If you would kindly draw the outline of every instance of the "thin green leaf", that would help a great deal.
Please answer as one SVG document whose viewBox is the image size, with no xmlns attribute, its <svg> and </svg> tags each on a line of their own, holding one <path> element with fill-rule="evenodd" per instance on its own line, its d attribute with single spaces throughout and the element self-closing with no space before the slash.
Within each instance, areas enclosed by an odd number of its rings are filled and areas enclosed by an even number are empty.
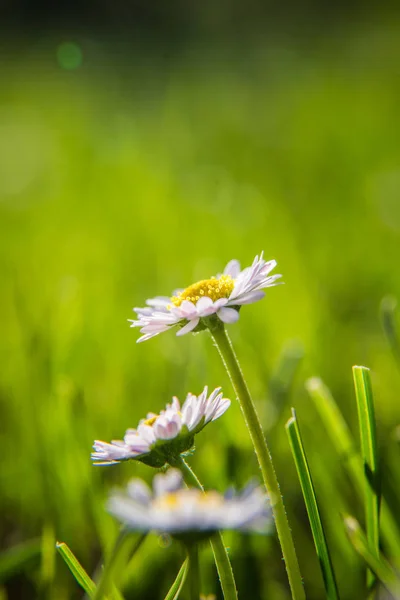
<svg viewBox="0 0 400 600">
<path fill-rule="evenodd" d="M 111 587 L 111 589 L 107 597 L 110 600 L 124 600 L 124 598 L 122 594 L 117 587 L 113 584 Z"/>
<path fill-rule="evenodd" d="M 379 553 L 371 552 L 369 543 L 357 520 L 350 516 L 346 516 L 344 519 L 345 528 L 350 541 L 357 552 L 365 561 L 369 568 L 395 598 L 400 598 L 400 581 L 392 567 L 384 557 Z"/>
<path fill-rule="evenodd" d="M 400 367 L 400 342 L 395 319 L 395 313 L 397 306 L 397 300 L 392 296 L 386 296 L 381 300 L 380 312 L 383 330 L 391 351 L 398 367 Z"/>
<path fill-rule="evenodd" d="M 106 562 L 101 578 L 99 582 L 94 596 L 94 600 L 99 600 L 105 597 L 111 588 L 116 575 L 123 570 L 122 563 L 126 564 L 126 554 L 129 553 L 131 559 L 138 550 L 144 541 L 148 533 L 141 534 L 135 541 L 128 534 L 127 530 L 122 529 L 116 541 L 113 549 L 109 558 Z"/>
<path fill-rule="evenodd" d="M 40 574 L 42 585 L 50 585 L 54 578 L 55 574 L 55 557 L 56 559 L 55 544 L 56 541 L 53 527 L 49 524 L 45 524 L 42 531 L 41 548 L 41 572 Z"/>
<path fill-rule="evenodd" d="M 297 341 L 290 341 L 284 348 L 279 358 L 278 364 L 269 380 L 268 386 L 269 392 L 269 396 L 274 407 L 280 413 L 288 398 L 296 375 L 304 355 L 303 347 Z"/>
<path fill-rule="evenodd" d="M 361 444 L 361 449 L 364 468 L 364 483 L 365 505 L 366 531 L 367 539 L 369 547 L 371 553 L 378 557 L 379 555 L 379 520 L 380 498 L 380 477 L 378 465 L 378 457 L 376 437 L 376 427 L 371 383 L 369 370 L 365 367 L 353 366 L 353 373 L 357 404 Z M 373 578 L 369 577 L 369 583 L 373 584 Z"/>
<path fill-rule="evenodd" d="M 325 426 L 326 430 L 351 477 L 360 496 L 363 500 L 365 483 L 362 459 L 356 449 L 356 445 L 347 425 L 330 391 L 320 378 L 313 377 L 306 382 L 306 387 Z M 398 526 L 384 498 L 381 499 L 381 526 L 382 536 L 387 546 L 390 555 L 399 561 L 400 555 L 400 534 Z"/>
<path fill-rule="evenodd" d="M 24 569 L 27 564 L 39 558 L 41 550 L 41 542 L 37 539 L 33 539 L 14 546 L 6 550 L 0 554 L 0 583 L 4 582 L 16 573 Z"/>
<path fill-rule="evenodd" d="M 170 589 L 165 597 L 165 600 L 177 600 L 184 585 L 187 576 L 188 570 L 188 559 L 186 559 L 182 565 L 175 580 Z"/>
<path fill-rule="evenodd" d="M 91 579 L 74 555 L 70 549 L 65 543 L 61 542 L 57 542 L 56 547 L 58 551 L 61 555 L 72 573 L 77 582 L 84 590 L 89 597 L 93 599 L 96 589 L 95 583 Z"/>
<path fill-rule="evenodd" d="M 317 501 L 309 468 L 301 437 L 300 431 L 295 411 L 296 410 L 292 409 L 292 418 L 287 422 L 286 427 L 292 452 L 300 482 L 305 502 L 315 546 L 321 569 L 328 600 L 338 600 L 339 596 L 337 586 L 330 555 L 321 519 Z"/>
</svg>

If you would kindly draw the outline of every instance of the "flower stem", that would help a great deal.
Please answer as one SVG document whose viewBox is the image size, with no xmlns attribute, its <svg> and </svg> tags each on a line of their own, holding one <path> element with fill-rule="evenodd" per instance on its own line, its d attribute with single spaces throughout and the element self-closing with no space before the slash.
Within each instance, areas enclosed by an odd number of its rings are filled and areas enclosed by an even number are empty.
<svg viewBox="0 0 400 600">
<path fill-rule="evenodd" d="M 218 532 L 209 540 L 213 551 L 215 563 L 217 568 L 223 594 L 225 600 L 236 600 L 238 599 L 235 581 L 227 550 L 220 532 Z M 181 455 L 173 465 L 180 469 L 184 476 L 186 483 L 194 486 L 203 491 L 205 490 L 196 475 Z"/>
<path fill-rule="evenodd" d="M 260 421 L 255 407 L 230 340 L 222 324 L 209 329 L 233 385 L 248 429 L 253 443 L 269 498 L 273 513 L 291 590 L 293 600 L 305 600 L 305 594 L 295 549 L 286 513 L 272 461 Z"/>
<path fill-rule="evenodd" d="M 190 596 L 190 600 L 198 600 L 200 596 L 200 579 L 199 566 L 198 545 L 196 543 L 188 545 L 189 571 L 189 580 Z"/>
</svg>

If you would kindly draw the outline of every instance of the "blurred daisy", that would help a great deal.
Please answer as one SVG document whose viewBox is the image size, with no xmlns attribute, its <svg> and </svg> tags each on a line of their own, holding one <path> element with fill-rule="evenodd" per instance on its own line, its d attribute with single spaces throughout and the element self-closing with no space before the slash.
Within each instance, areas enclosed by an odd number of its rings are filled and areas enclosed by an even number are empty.
<svg viewBox="0 0 400 600">
<path fill-rule="evenodd" d="M 115 440 L 110 443 L 96 440 L 93 445 L 94 451 L 91 456 L 96 465 L 108 465 L 131 459 L 136 459 L 151 466 L 160 467 L 187 451 L 193 446 L 195 435 L 208 423 L 217 419 L 224 414 L 230 405 L 230 400 L 222 396 L 221 388 L 216 388 L 208 397 L 208 390 L 207 385 L 199 396 L 189 393 L 181 408 L 178 398 L 173 397 L 172 402 L 159 414 L 149 413 L 146 419 L 142 419 L 136 429 L 127 429 L 123 440 Z"/>
<path fill-rule="evenodd" d="M 206 328 L 205 318 L 215 315 L 224 323 L 235 323 L 239 318 L 239 310 L 242 305 L 256 302 L 265 296 L 264 288 L 274 286 L 281 275 L 277 274 L 270 276 L 270 272 L 274 269 L 277 263 L 273 260 L 266 262 L 261 252 L 260 257 L 256 256 L 252 265 L 242 270 L 237 260 L 231 260 L 225 268 L 223 274 L 193 284 L 183 290 L 177 290 L 172 297 L 160 296 L 147 300 L 145 308 L 134 308 L 139 319 L 130 321 L 132 327 L 139 327 L 142 335 L 137 342 L 145 341 L 179 324 L 178 337 L 192 331 Z"/>
<path fill-rule="evenodd" d="M 271 522 L 270 510 L 267 498 L 262 489 L 251 484 L 237 495 L 231 490 L 224 496 L 215 491 L 204 492 L 194 488 L 185 488 L 180 470 L 170 469 L 164 474 L 159 474 L 154 477 L 152 491 L 141 479 L 133 479 L 128 485 L 127 492 L 115 491 L 110 496 L 107 507 L 109 512 L 132 530 L 143 531 L 156 531 L 160 533 L 167 533 L 177 538 L 194 540 L 208 537 L 218 530 L 229 529 L 249 530 L 265 532 Z"/>
</svg>

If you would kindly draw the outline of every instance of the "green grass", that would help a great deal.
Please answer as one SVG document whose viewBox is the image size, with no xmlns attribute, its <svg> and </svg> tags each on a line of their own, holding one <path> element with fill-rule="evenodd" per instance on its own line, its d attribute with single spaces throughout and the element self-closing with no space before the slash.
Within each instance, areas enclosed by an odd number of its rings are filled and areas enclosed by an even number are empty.
<svg viewBox="0 0 400 600">
<path fill-rule="evenodd" d="M 301 417 L 302 435 L 342 599 L 352 600 L 365 587 L 365 565 L 350 546 L 340 514 L 353 514 L 363 525 L 364 505 L 304 388 L 304 381 L 317 374 L 328 384 L 358 449 L 357 408 L 352 385 L 351 365 L 367 364 L 373 381 L 383 498 L 396 519 L 399 496 L 398 437 L 400 376 L 380 323 L 379 306 L 386 295 L 400 298 L 399 260 L 400 220 L 398 154 L 400 131 L 397 66 L 400 56 L 398 24 L 345 30 L 303 46 L 277 39 L 232 56 L 198 50 L 155 67 L 149 57 L 136 57 L 135 67 L 107 64 L 89 44 L 80 70 L 65 72 L 56 66 L 55 45 L 49 41 L 23 59 L 1 58 L 0 123 L 0 437 L 3 458 L 0 473 L 0 540 L 3 551 L 32 549 L 32 561 L 22 553 L 0 591 L 4 598 L 23 597 L 67 600 L 81 597 L 81 592 L 61 558 L 47 549 L 38 561 L 29 542 L 52 533 L 68 545 L 91 578 L 99 572 L 103 554 L 108 558 L 119 529 L 103 507 L 109 489 L 137 475 L 151 480 L 151 469 L 132 463 L 110 468 L 93 468 L 89 458 L 93 439 L 118 439 L 148 411 L 159 411 L 170 398 L 220 384 L 233 397 L 227 377 L 206 334 L 179 339 L 169 333 L 137 347 L 137 332 L 128 328 L 133 306 L 143 306 L 145 299 L 219 272 L 233 256 L 248 264 L 260 250 L 276 259 L 286 285 L 269 290 L 265 301 L 242 310 L 239 324 L 228 328 L 263 422 L 298 550 L 308 600 L 321 600 L 325 591 L 284 426 L 293 404 Z M 204 485 L 222 490 L 230 484 L 241 485 L 259 472 L 237 403 L 225 416 L 199 435 L 192 463 Z M 240 597 L 286 600 L 289 596 L 279 549 L 273 537 L 229 535 L 224 538 L 229 548 Z M 179 550 L 150 535 L 124 573 L 121 588 L 126 598 L 164 598 L 184 559 Z M 205 593 L 219 593 L 211 552 L 204 547 L 201 567 Z M 382 540 L 385 557 L 394 560 Z"/>
</svg>

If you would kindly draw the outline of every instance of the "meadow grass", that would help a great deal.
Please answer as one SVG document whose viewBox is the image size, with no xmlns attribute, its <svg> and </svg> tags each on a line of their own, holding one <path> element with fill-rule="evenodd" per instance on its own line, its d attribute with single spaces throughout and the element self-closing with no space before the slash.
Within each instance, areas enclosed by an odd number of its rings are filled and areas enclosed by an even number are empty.
<svg viewBox="0 0 400 600">
<path fill-rule="evenodd" d="M 109 556 L 119 529 L 103 508 L 109 489 L 135 475 L 150 480 L 151 470 L 135 462 L 105 469 L 93 467 L 89 457 L 93 439 L 118 439 L 148 411 L 159 411 L 171 397 L 222 385 L 226 396 L 235 397 L 207 332 L 177 340 L 172 332 L 137 347 L 137 332 L 127 325 L 134 306 L 142 306 L 145 299 L 221 271 L 230 258 L 239 258 L 245 266 L 262 250 L 276 260 L 286 285 L 268 291 L 266 300 L 241 312 L 240 323 L 229 330 L 266 431 L 298 553 L 308 599 L 324 598 L 324 585 L 285 428 L 291 405 L 296 409 L 341 599 L 363 598 L 366 591 L 365 565 L 347 539 L 342 515 L 351 514 L 364 526 L 364 502 L 344 457 L 339 455 L 303 383 L 318 374 L 329 387 L 360 451 L 356 404 L 351 368 L 355 363 L 370 367 L 374 394 L 382 493 L 396 523 L 400 481 L 398 455 L 400 408 L 398 401 L 399 373 L 379 320 L 380 301 L 388 294 L 400 298 L 398 264 L 400 235 L 398 77 L 393 75 L 400 56 L 396 26 L 349 31 L 308 48 L 269 43 L 251 50 L 237 62 L 197 50 L 188 56 L 144 69 L 103 63 L 99 52 L 87 45 L 85 64 L 71 73 L 58 68 L 52 41 L 23 59 L 3 58 L 0 109 L 0 436 L 2 455 L 0 482 L 1 595 L 5 598 L 80 598 L 82 593 L 56 551 L 55 540 L 67 543 L 91 577 L 99 573 L 103 558 Z M 259 471 L 237 403 L 216 426 L 203 432 L 191 461 L 204 485 L 222 490 L 232 483 L 241 486 Z M 226 538 L 241 598 L 290 598 L 276 538 L 228 534 Z M 185 559 L 177 546 L 149 535 L 118 581 L 125 598 L 164 598 Z M 211 551 L 203 549 L 202 576 L 206 593 L 219 593 Z M 383 554 L 393 563 L 390 546 L 381 538 Z"/>
</svg>

